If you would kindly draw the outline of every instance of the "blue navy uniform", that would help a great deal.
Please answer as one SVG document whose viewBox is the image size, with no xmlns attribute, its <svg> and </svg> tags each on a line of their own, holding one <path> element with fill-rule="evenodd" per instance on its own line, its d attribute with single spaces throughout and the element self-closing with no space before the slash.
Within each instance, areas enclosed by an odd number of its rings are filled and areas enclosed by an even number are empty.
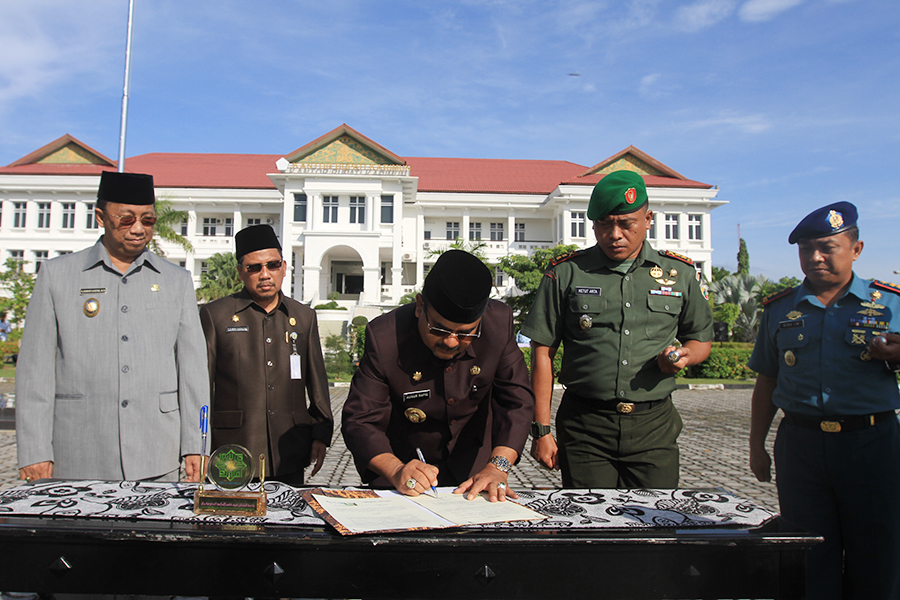
<svg viewBox="0 0 900 600">
<path fill-rule="evenodd" d="M 825 537 L 825 542 L 811 549 L 808 559 L 807 598 L 900 598 L 900 424 L 894 412 L 900 408 L 900 395 L 893 367 L 871 357 L 866 347 L 874 335 L 900 331 L 900 288 L 892 284 L 862 280 L 854 274 L 847 293 L 827 309 L 805 283 L 766 302 L 758 339 L 748 367 L 777 381 L 771 401 L 786 414 L 779 426 L 775 446 L 776 482 L 783 516 L 800 527 Z"/>
</svg>

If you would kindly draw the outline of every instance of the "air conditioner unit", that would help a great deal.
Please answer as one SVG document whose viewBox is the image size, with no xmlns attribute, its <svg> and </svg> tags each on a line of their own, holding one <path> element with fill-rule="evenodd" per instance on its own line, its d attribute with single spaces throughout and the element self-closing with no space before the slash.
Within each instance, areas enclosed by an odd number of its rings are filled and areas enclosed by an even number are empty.
<svg viewBox="0 0 900 600">
<path fill-rule="evenodd" d="M 411 254 L 407 254 L 409 253 L 403 255 L 403 260 L 407 260 L 405 261 L 411 260 Z"/>
<path fill-rule="evenodd" d="M 430 243 L 426 242 L 423 244 L 423 248 L 425 249 L 429 249 L 430 247 Z"/>
<path fill-rule="evenodd" d="M 274 222 L 275 221 L 271 218 L 267 218 L 265 222 L 266 222 L 266 224 L 272 225 Z"/>
<path fill-rule="evenodd" d="M 223 224 L 224 220 L 220 218 L 216 218 L 218 219 L 215 219 L 215 223 L 218 225 Z"/>
</svg>

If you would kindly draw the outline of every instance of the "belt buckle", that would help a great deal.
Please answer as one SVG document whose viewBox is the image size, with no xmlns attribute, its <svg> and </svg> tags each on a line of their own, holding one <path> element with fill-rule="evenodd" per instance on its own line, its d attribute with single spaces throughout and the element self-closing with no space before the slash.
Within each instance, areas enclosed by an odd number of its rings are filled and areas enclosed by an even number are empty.
<svg viewBox="0 0 900 600">
<path fill-rule="evenodd" d="M 625 402 L 619 402 L 616 407 L 616 411 L 621 414 L 629 414 L 633 412 L 635 407 L 635 403 Z"/>
<path fill-rule="evenodd" d="M 837 433 L 841 431 L 841 423 L 836 421 L 820 421 L 820 427 L 823 432 L 832 433 Z"/>
</svg>

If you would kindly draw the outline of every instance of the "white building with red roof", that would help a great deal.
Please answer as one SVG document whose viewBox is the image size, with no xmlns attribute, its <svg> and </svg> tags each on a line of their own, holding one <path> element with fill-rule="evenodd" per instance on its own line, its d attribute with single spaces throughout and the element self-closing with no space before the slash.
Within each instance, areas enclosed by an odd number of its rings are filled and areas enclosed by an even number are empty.
<svg viewBox="0 0 900 600">
<path fill-rule="evenodd" d="M 158 197 L 191 215 L 180 231 L 194 246 L 190 254 L 174 244 L 161 244 L 167 258 L 191 271 L 197 284 L 209 258 L 216 253 L 233 251 L 233 232 L 250 224 L 270 223 L 279 235 L 294 276 L 285 279 L 285 292 L 306 303 L 318 303 L 333 295 L 365 305 L 394 305 L 405 293 L 419 290 L 437 251 L 459 239 L 481 241 L 490 262 L 512 253 L 524 254 L 561 244 L 594 245 L 595 239 L 585 213 L 593 186 L 604 174 L 624 168 L 638 172 L 645 180 L 654 217 L 649 239 L 654 248 L 688 255 L 709 279 L 711 272 L 711 210 L 721 205 L 717 187 L 687 178 L 632 146 L 590 167 L 564 161 L 410 157 L 401 157 L 344 124 L 289 154 L 281 155 L 151 153 L 126 159 L 126 171 L 153 174 Z M 68 134 L 0 170 L 0 262 L 12 257 L 24 260 L 36 271 L 43 260 L 92 245 L 100 233 L 92 216 L 101 170 L 116 170 L 117 163 Z M 496 278 L 501 295 L 512 289 L 506 276 L 498 271 Z"/>
</svg>

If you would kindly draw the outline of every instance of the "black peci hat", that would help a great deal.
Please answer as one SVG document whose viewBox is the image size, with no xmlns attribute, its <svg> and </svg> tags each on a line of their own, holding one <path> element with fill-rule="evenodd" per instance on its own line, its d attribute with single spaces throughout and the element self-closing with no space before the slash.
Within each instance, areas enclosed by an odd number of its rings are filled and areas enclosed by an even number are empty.
<svg viewBox="0 0 900 600">
<path fill-rule="evenodd" d="M 238 263 L 247 254 L 260 250 L 274 248 L 281 252 L 282 248 L 274 231 L 270 225 L 254 225 L 241 230 L 235 234 L 235 253 Z"/>
<path fill-rule="evenodd" d="M 97 197 L 98 201 L 135 205 L 151 205 L 155 203 L 154 185 L 152 174 L 123 173 L 108 171 L 102 171 Z"/>
<path fill-rule="evenodd" d="M 493 282 L 491 272 L 481 260 L 467 252 L 453 249 L 445 252 L 441 255 L 426 277 L 422 293 L 428 304 L 443 318 L 453 322 L 463 324 L 472 323 L 480 318 L 486 310 Z"/>
</svg>

